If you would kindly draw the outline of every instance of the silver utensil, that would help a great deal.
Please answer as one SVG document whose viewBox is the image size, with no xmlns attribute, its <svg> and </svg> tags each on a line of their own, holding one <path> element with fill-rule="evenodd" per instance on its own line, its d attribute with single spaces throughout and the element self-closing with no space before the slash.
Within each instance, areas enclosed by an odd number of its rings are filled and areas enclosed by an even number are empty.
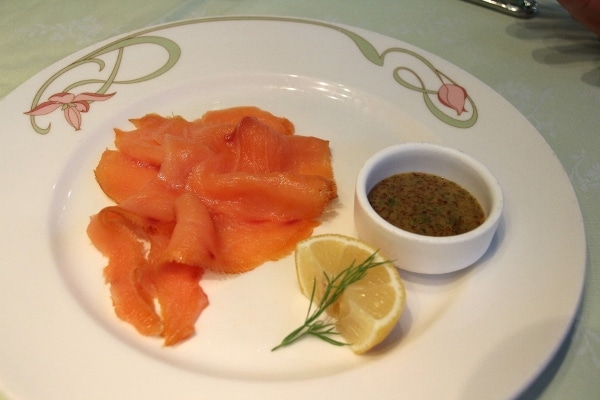
<svg viewBox="0 0 600 400">
<path fill-rule="evenodd" d="M 534 0 L 466 0 L 472 3 L 481 5 L 516 17 L 525 18 L 530 18 L 536 15 L 538 11 L 537 2 Z"/>
</svg>

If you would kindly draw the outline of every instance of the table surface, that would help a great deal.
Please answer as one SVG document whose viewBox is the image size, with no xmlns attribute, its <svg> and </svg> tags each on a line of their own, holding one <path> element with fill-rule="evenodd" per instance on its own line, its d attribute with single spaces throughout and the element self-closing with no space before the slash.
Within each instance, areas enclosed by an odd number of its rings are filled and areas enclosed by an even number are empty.
<svg viewBox="0 0 600 400">
<path fill-rule="evenodd" d="M 4 97 L 42 69 L 80 49 L 112 36 L 156 24 L 191 18 L 227 15 L 275 15 L 317 19 L 360 27 L 408 42 L 448 60 L 483 81 L 513 104 L 540 132 L 556 154 L 570 178 L 580 203 L 587 237 L 587 279 L 581 307 L 577 315 L 573 329 L 550 364 L 521 397 L 548 399 L 596 399 L 600 390 L 600 208 L 598 204 L 600 197 L 600 39 L 577 24 L 554 0 L 539 0 L 540 14 L 531 19 L 518 19 L 460 0 L 302 0 L 163 0 L 151 3 L 146 0 L 61 1 L 57 0 L 27 0 L 18 2 L 0 1 L 0 98 Z"/>
</svg>

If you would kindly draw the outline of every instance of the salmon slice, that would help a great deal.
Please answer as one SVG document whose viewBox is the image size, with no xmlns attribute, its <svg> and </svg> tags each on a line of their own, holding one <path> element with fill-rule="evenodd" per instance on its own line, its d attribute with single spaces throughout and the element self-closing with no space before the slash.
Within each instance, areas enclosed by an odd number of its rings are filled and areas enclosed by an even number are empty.
<svg viewBox="0 0 600 400">
<path fill-rule="evenodd" d="M 100 160 L 94 172 L 97 181 L 104 193 L 118 204 L 137 193 L 152 180 L 155 179 L 158 173 L 158 169 L 148 165 L 144 165 L 118 151 L 108 149 L 103 152 Z"/>
<path fill-rule="evenodd" d="M 322 213 L 330 200 L 338 196 L 330 163 L 330 153 L 328 143 L 320 139 L 303 137 L 302 143 L 295 143 L 296 136 L 287 136 L 279 134 L 253 117 L 243 117 L 240 123 L 228 140 L 231 150 L 197 166 L 192 172 L 186 186 L 200 196 L 209 206 L 213 212 L 234 214 L 246 220 L 259 221 L 267 220 L 288 221 L 318 218 Z M 289 161 L 302 157 L 302 161 Z M 317 143 L 310 147 L 309 143 Z"/>
<path fill-rule="evenodd" d="M 219 254 L 214 263 L 208 267 L 215 272 L 231 274 L 250 271 L 267 261 L 273 261 L 277 260 L 293 251 L 297 242 L 310 236 L 313 230 L 320 223 L 315 220 L 300 220 L 287 222 L 269 221 L 256 222 L 243 220 L 227 215 L 215 215 L 213 219 L 217 230 L 218 240 L 220 245 Z"/>
<path fill-rule="evenodd" d="M 218 174 L 212 174 L 203 169 L 197 168 L 188 181 L 188 187 L 204 201 L 212 212 L 217 213 L 234 215 L 241 219 L 253 221 L 273 220 L 278 221 L 292 221 L 300 219 L 314 219 L 320 216 L 331 199 L 335 198 L 337 194 L 334 182 L 319 176 L 311 176 L 280 172 L 274 172 L 266 174 L 253 174 L 242 172 L 237 172 Z"/>
<path fill-rule="evenodd" d="M 87 232 L 94 244 L 109 260 L 108 264 L 104 269 L 105 280 L 110 286 L 110 291 L 114 309 L 118 317 L 134 326 L 141 335 L 154 336 L 161 334 L 163 327 L 162 319 L 155 311 L 152 294 L 148 287 L 147 282 L 140 277 L 146 274 L 149 267 L 144 256 L 144 247 L 139 237 L 132 228 L 132 222 L 127 217 L 136 217 L 120 211 L 117 207 L 107 207 L 91 218 Z"/>
<path fill-rule="evenodd" d="M 167 263 L 159 266 L 155 272 L 154 279 L 160 311 L 164 322 L 164 329 L 162 333 L 165 346 L 172 346 L 192 336 L 195 331 L 195 323 L 201 313 L 209 304 L 208 298 L 200 286 L 199 282 L 203 272 L 201 268 L 189 265 L 173 263 Z"/>
<path fill-rule="evenodd" d="M 142 239 L 149 239 L 154 246 L 160 246 L 169 230 L 163 226 L 154 225 L 118 207 L 107 207 L 92 218 L 88 228 L 88 234 L 95 244 L 109 259 L 109 263 L 104 270 L 105 279 L 109 285 L 114 308 L 118 317 L 134 326 L 142 334 L 148 336 L 163 336 L 165 345 L 173 345 L 191 336 L 195 332 L 194 324 L 201 312 L 208 304 L 208 298 L 199 286 L 199 281 L 203 270 L 196 266 L 174 263 L 162 263 L 154 264 L 148 260 L 156 260 L 156 257 L 144 258 L 145 251 Z M 160 306 L 160 317 L 156 310 L 154 303 L 156 297 Z"/>
<path fill-rule="evenodd" d="M 191 172 L 196 165 L 214 156 L 214 151 L 207 145 L 203 136 L 192 138 L 184 138 L 171 135 L 167 135 L 163 144 L 164 150 L 164 158 L 158 176 L 162 180 L 175 189 L 184 189 L 188 178 Z"/>
<path fill-rule="evenodd" d="M 181 117 L 175 117 L 165 118 L 153 113 L 139 119 L 130 120 L 137 129 L 133 131 L 124 131 L 119 129 L 115 129 L 115 147 L 126 155 L 143 163 L 156 166 L 160 166 L 164 158 L 164 150 L 163 146 L 166 135 L 186 136 L 189 123 Z"/>
<path fill-rule="evenodd" d="M 228 139 L 232 134 L 235 129 L 237 124 L 207 125 L 197 122 L 190 122 L 187 133 L 187 139 L 204 143 L 204 144 L 216 154 L 219 154 L 225 151 L 228 151 Z"/>
<path fill-rule="evenodd" d="M 283 170 L 292 172 L 303 175 L 316 175 L 331 180 L 335 185 L 333 170 L 331 162 L 331 154 L 328 141 L 314 137 L 302 136 L 291 136 L 289 142 L 290 150 L 283 166 Z"/>
<path fill-rule="evenodd" d="M 257 173 L 265 173 L 277 171 L 291 172 L 303 175 L 317 175 L 333 180 L 333 172 L 331 168 L 329 142 L 318 138 L 312 137 L 280 134 L 254 117 L 243 117 L 233 133 L 228 139 L 229 143 L 237 157 L 231 161 L 231 171 L 241 171 Z"/>
<path fill-rule="evenodd" d="M 269 127 L 280 134 L 286 135 L 290 135 L 294 134 L 295 130 L 293 123 L 286 118 L 274 116 L 273 114 L 257 107 L 247 106 L 235 107 L 218 110 L 209 111 L 204 114 L 200 120 L 193 121 L 197 124 L 204 126 L 211 125 L 226 125 L 235 126 L 245 117 L 253 117 L 263 124 Z"/>
<path fill-rule="evenodd" d="M 155 177 L 137 193 L 129 197 L 120 204 L 122 208 L 138 214 L 139 216 L 165 222 L 174 221 L 175 217 L 174 205 L 176 200 L 183 191 L 174 189 L 165 182 L 157 177 Z"/>
<path fill-rule="evenodd" d="M 176 224 L 169 242 L 161 257 L 161 262 L 174 262 L 182 264 L 187 264 L 200 267 L 209 265 L 214 262 L 217 250 L 216 233 L 214 224 L 207 208 L 203 202 L 194 194 L 190 192 L 186 192 L 179 197 L 175 202 L 175 206 Z"/>
</svg>

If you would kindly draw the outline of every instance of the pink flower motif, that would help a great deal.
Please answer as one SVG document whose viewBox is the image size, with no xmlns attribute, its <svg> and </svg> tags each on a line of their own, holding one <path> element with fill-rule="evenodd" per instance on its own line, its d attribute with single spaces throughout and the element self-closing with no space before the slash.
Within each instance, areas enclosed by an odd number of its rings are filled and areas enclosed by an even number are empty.
<svg viewBox="0 0 600 400">
<path fill-rule="evenodd" d="M 81 113 L 89 112 L 90 107 L 90 103 L 94 101 L 102 101 L 110 98 L 116 93 L 108 94 L 101 94 L 85 92 L 77 95 L 65 92 L 52 95 L 47 101 L 40 104 L 24 114 L 35 116 L 49 114 L 60 107 L 63 110 L 66 121 L 76 130 L 80 130 L 82 119 Z"/>
<path fill-rule="evenodd" d="M 443 84 L 438 91 L 438 98 L 441 103 L 450 108 L 454 109 L 458 115 L 467 110 L 464 107 L 467 96 L 467 92 L 463 87 L 453 84 Z"/>
</svg>

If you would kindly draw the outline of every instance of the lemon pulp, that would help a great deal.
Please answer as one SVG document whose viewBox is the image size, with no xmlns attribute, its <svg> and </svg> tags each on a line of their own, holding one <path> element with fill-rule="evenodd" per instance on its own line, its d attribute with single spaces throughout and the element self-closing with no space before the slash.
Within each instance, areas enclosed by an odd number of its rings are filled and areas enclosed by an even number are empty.
<svg viewBox="0 0 600 400">
<path fill-rule="evenodd" d="M 338 301 L 327 309 L 327 313 L 334 319 L 337 330 L 355 353 L 360 354 L 369 350 L 384 340 L 396 325 L 404 309 L 405 303 L 405 290 L 401 279 L 395 266 L 370 245 L 357 239 L 337 234 L 326 234 L 313 236 L 298 243 L 295 255 L 297 277 L 301 292 L 309 299 L 314 287 L 315 291 L 313 301 L 318 304 L 323 295 L 327 282 L 325 276 L 333 277 L 352 265 L 358 265 L 375 253 L 373 262 L 381 264 L 369 269 L 365 277 L 347 287 Z"/>
</svg>

